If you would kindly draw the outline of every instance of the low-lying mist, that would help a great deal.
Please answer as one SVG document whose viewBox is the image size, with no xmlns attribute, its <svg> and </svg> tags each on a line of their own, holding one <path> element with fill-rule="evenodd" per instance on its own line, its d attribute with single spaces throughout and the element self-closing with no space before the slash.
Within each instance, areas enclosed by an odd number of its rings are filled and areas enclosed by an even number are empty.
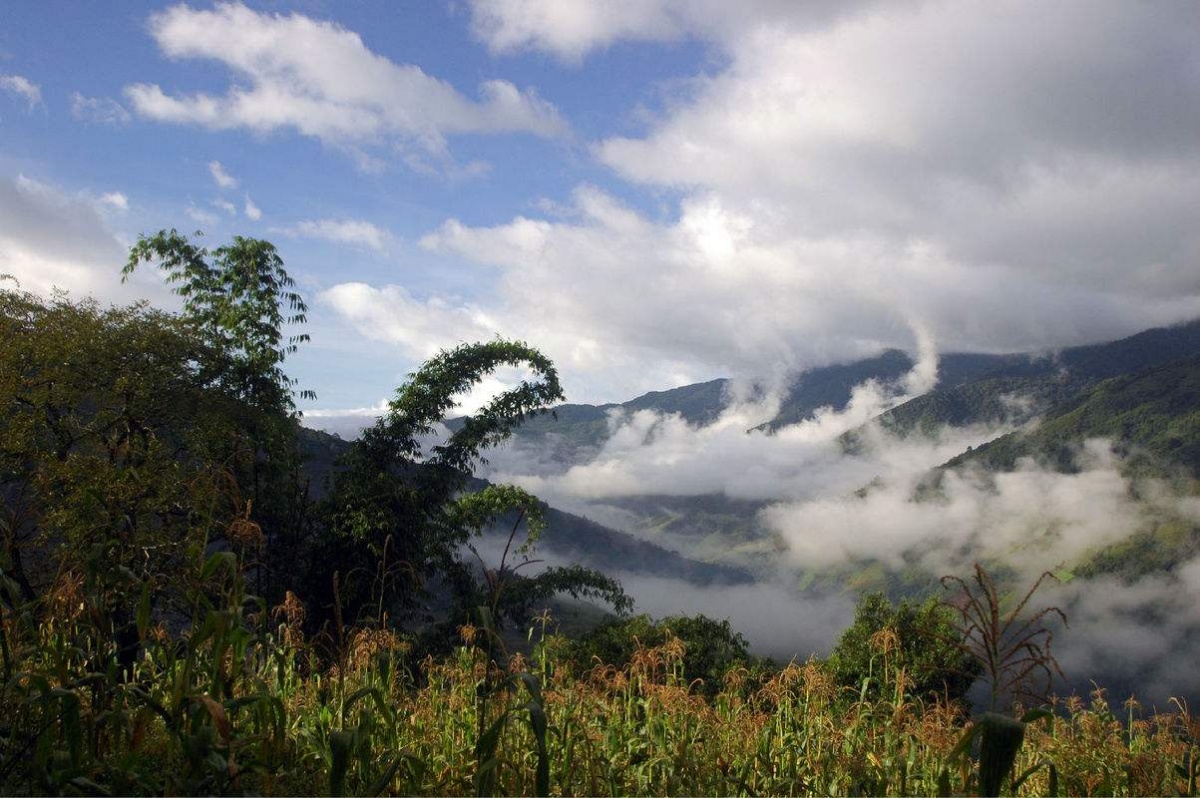
<svg viewBox="0 0 1200 798">
<path fill-rule="evenodd" d="M 1172 523 L 1190 529 L 1200 523 L 1200 498 L 1178 494 L 1167 481 L 1133 476 L 1108 440 L 1094 439 L 1081 444 L 1067 474 L 1027 457 L 1008 473 L 989 473 L 972 464 L 933 471 L 952 457 L 1017 428 L 1016 422 L 944 428 L 895 436 L 876 420 L 879 414 L 927 389 L 936 370 L 925 351 L 911 374 L 891 385 L 870 381 L 856 387 L 843 410 L 823 409 L 810 419 L 769 433 L 760 427 L 779 411 L 781 392 L 741 390 L 715 422 L 697 428 L 676 415 L 645 411 L 610 414 L 608 439 L 565 468 L 524 443 L 505 447 L 491 455 L 486 478 L 522 485 L 553 505 L 648 538 L 688 556 L 712 559 L 721 556 L 708 541 L 663 531 L 629 508 L 631 497 L 698 497 L 714 494 L 762 503 L 748 523 L 777 549 L 756 585 L 708 588 L 634 574 L 620 575 L 640 610 L 656 615 L 697 612 L 730 621 L 760 653 L 783 659 L 827 652 L 851 619 L 855 597 L 849 589 L 822 593 L 799 590 L 802 574 L 816 572 L 850 573 L 865 563 L 928 575 L 928 592 L 939 592 L 938 575 L 967 575 L 976 561 L 1007 571 L 1016 591 L 1050 569 L 1070 580 L 1044 590 L 1038 602 L 1057 604 L 1067 612 L 1071 626 L 1055 635 L 1055 649 L 1074 689 L 1087 689 L 1090 679 L 1162 703 L 1169 694 L 1200 694 L 1200 678 L 1184 665 L 1200 655 L 1200 559 L 1176 563 L 1172 569 L 1146 575 L 1071 578 L 1073 570 L 1109 546 Z M 855 430 L 855 446 L 846 446 L 844 434 Z M 1013 408 L 1023 407 L 1022 397 L 1013 396 Z"/>
</svg>

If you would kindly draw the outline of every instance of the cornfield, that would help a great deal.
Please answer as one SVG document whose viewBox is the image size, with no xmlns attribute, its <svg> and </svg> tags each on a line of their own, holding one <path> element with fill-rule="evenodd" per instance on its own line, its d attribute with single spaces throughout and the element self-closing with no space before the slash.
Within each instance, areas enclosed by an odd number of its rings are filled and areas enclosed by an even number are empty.
<svg viewBox="0 0 1200 798">
<path fill-rule="evenodd" d="M 888 665 L 886 635 L 880 637 L 879 690 L 839 688 L 820 661 L 795 662 L 773 672 L 732 669 L 712 699 L 682 677 L 688 652 L 679 640 L 640 649 L 627 664 L 579 663 L 563 657 L 564 640 L 541 628 L 526 655 L 506 653 L 486 623 L 460 628 L 462 643 L 448 659 L 411 662 L 404 637 L 385 628 L 340 628 L 325 641 L 307 641 L 300 630 L 304 606 L 293 596 L 272 610 L 245 596 L 232 557 L 213 556 L 203 577 L 227 583 L 226 592 L 197 594 L 190 623 L 173 632 L 169 623 L 138 617 L 141 653 L 132 674 L 119 673 L 112 643 L 104 641 L 69 578 L 56 594 L 58 604 L 40 625 L 18 609 L 4 610 L 0 707 L 0 791 L 6 794 L 183 794 L 658 795 L 948 795 L 980 792 L 980 764 L 959 743 L 975 721 L 957 704 L 914 696 L 904 670 Z M 1055 699 L 1043 720 L 1030 722 L 1006 787 L 1021 795 L 1196 795 L 1200 724 L 1183 701 L 1151 714 L 1130 700 L 1114 709 L 1100 689 L 1088 698 Z"/>
</svg>

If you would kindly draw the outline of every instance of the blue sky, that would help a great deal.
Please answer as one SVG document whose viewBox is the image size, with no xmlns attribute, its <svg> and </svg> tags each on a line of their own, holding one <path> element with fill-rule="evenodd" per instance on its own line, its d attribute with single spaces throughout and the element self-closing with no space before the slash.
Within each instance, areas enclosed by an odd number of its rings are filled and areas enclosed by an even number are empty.
<svg viewBox="0 0 1200 798">
<path fill-rule="evenodd" d="M 213 246 L 236 234 L 275 241 L 310 303 L 312 344 L 292 361 L 292 371 L 319 394 L 312 418 L 378 405 L 422 359 L 443 346 L 498 335 L 526 339 L 556 359 L 574 401 L 608 401 L 718 375 L 778 378 L 812 365 L 862 356 L 888 346 L 991 351 L 1050 348 L 1107 338 L 1200 315 L 1200 6 L 1193 3 L 805 4 L 703 0 L 481 0 L 442 2 L 11 4 L 0 20 L 0 268 L 37 292 L 56 286 L 109 301 L 170 301 L 151 272 L 125 287 L 116 283 L 123 252 L 140 231 L 202 229 Z M 503 372 L 486 390 L 518 378 Z"/>
</svg>

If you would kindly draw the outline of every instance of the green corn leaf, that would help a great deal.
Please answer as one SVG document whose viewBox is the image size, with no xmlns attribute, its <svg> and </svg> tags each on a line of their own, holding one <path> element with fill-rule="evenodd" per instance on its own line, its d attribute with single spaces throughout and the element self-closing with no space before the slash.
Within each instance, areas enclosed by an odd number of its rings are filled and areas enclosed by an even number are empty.
<svg viewBox="0 0 1200 798">
<path fill-rule="evenodd" d="M 151 592 L 148 580 L 143 585 L 138 602 L 135 619 L 139 637 L 141 640 L 145 641 L 149 629 L 151 610 Z"/>
<path fill-rule="evenodd" d="M 1043 768 L 1052 767 L 1049 761 L 1043 760 L 1024 771 L 1021 775 L 1013 779 L 1012 790 L 1015 794 L 1025 782 L 1029 778 Z"/>
<path fill-rule="evenodd" d="M 981 732 L 981 727 L 979 723 L 975 723 L 965 731 L 959 741 L 951 751 L 947 758 L 947 766 L 955 764 L 963 755 L 969 751 L 976 737 Z"/>
<path fill-rule="evenodd" d="M 1011 772 L 1025 735 L 1025 723 L 1006 716 L 991 712 L 982 714 L 978 724 L 981 729 L 979 767 L 981 793 L 986 796 L 999 796 L 1002 784 Z"/>
<path fill-rule="evenodd" d="M 329 734 L 329 743 L 331 758 L 331 763 L 329 777 L 329 794 L 336 798 L 345 795 L 345 786 L 351 755 L 356 739 L 355 731 L 344 731 L 334 731 Z"/>
<path fill-rule="evenodd" d="M 374 796 L 378 796 L 383 795 L 387 791 L 399 768 L 405 761 L 404 755 L 399 755 L 393 759 L 391 763 L 371 785 L 366 792 L 367 795 Z"/>
<path fill-rule="evenodd" d="M 505 710 L 479 738 L 476 745 L 476 759 L 478 766 L 476 777 L 476 795 L 482 797 L 494 793 L 495 769 L 498 764 L 496 752 L 501 734 L 508 719 L 509 711 Z"/>
</svg>

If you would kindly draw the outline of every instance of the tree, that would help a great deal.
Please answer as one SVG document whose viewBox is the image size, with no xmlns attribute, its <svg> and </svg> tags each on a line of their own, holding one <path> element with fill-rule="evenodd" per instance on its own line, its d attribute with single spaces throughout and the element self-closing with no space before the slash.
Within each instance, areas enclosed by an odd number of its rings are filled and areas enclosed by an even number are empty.
<svg viewBox="0 0 1200 798">
<path fill-rule="evenodd" d="M 304 333 L 285 334 L 285 328 L 305 324 L 307 308 L 274 245 L 264 240 L 235 236 L 231 242 L 210 252 L 173 229 L 138 238 L 121 273 L 126 280 L 142 262 L 156 262 L 176 294 L 184 299 L 183 321 L 192 325 L 213 350 L 223 355 L 217 365 L 201 365 L 208 369 L 204 375 L 241 403 L 227 410 L 238 414 L 238 425 L 242 432 L 228 466 L 240 495 L 250 502 L 261 525 L 268 529 L 274 542 L 296 547 L 309 519 L 306 482 L 302 479 L 295 397 L 315 399 L 315 392 L 296 389 L 296 381 L 285 374 L 282 363 L 310 336 Z M 267 547 L 256 571 L 256 587 L 262 592 L 269 588 L 271 572 L 282 564 L 276 555 L 281 546 Z"/>
<path fill-rule="evenodd" d="M 711 698 L 723 688 L 723 679 L 730 669 L 754 664 L 748 650 L 748 643 L 742 635 L 734 631 L 729 621 L 712 619 L 702 614 L 669 616 L 656 621 L 644 614 L 601 625 L 581 636 L 569 646 L 568 656 L 583 665 L 598 661 L 610 665 L 622 666 L 628 663 L 639 648 L 662 645 L 670 638 L 678 638 L 684 645 L 684 680 Z"/>
<path fill-rule="evenodd" d="M 209 253 L 174 230 L 160 230 L 155 236 L 139 236 L 121 273 L 126 280 L 142 262 L 157 261 L 176 294 L 184 298 L 185 315 L 198 323 L 220 349 L 230 354 L 233 371 L 227 377 L 249 402 L 269 410 L 294 411 L 293 388 L 295 381 L 287 377 L 281 366 L 286 357 L 297 350 L 298 344 L 309 340 L 308 334 L 297 334 L 284 338 L 283 326 L 305 323 L 307 307 L 272 243 L 262 240 L 235 236 L 232 242 Z M 312 391 L 300 391 L 301 398 L 316 398 Z"/>
<path fill-rule="evenodd" d="M 188 321 L 140 305 L 103 310 L 92 301 L 74 303 L 61 296 L 45 301 L 20 291 L 0 290 L 0 529 L 4 544 L 0 567 L 18 582 L 23 601 L 37 600 L 72 586 L 91 596 L 89 603 L 115 639 L 122 664 L 128 666 L 136 649 L 133 608 L 140 594 L 170 602 L 185 560 L 195 560 L 210 540 L 220 538 L 228 521 L 243 511 L 229 465 L 236 459 L 237 441 L 244 435 L 242 403 L 217 376 L 229 368 L 228 355 L 199 334 Z"/>
<path fill-rule="evenodd" d="M 932 597 L 920 604 L 906 600 L 895 606 L 880 592 L 863 595 L 857 603 L 854 622 L 843 633 L 829 658 L 829 665 L 836 679 L 845 686 L 861 690 L 866 679 L 868 694 L 879 696 L 885 681 L 902 669 L 911 683 L 912 694 L 920 696 L 945 695 L 952 699 L 961 699 L 980 672 L 978 664 L 961 648 L 962 636 L 958 630 L 954 611 Z"/>
<path fill-rule="evenodd" d="M 460 496 L 450 506 L 451 526 L 479 537 L 488 527 L 504 524 L 510 531 L 499 563 L 491 568 L 469 540 L 462 545 L 475 557 L 480 567 L 478 574 L 468 569 L 458 569 L 457 585 L 461 609 L 487 607 L 497 629 L 507 620 L 516 622 L 526 619 L 535 605 L 561 592 L 576 597 L 603 600 L 623 614 L 633 606 L 617 580 L 578 565 L 548 568 L 535 575 L 518 574 L 522 568 L 542 563 L 531 556 L 545 525 L 541 502 L 521 488 L 510 485 L 488 485 L 481 490 Z M 526 531 L 525 540 L 514 547 L 522 525 Z M 521 558 L 519 562 L 510 561 L 510 555 Z"/>
<path fill-rule="evenodd" d="M 356 441 L 338 472 L 326 510 L 334 534 L 322 559 L 336 563 L 341 574 L 339 602 L 402 613 L 414 610 L 426 584 L 435 579 L 445 580 L 468 608 L 479 602 L 490 605 L 496 620 L 520 615 L 520 609 L 554 591 L 605 599 L 622 609 L 628 601 L 615 581 L 582 568 L 552 569 L 536 577 L 517 577 L 506 559 L 492 570 L 483 562 L 482 577 L 461 558 L 469 540 L 508 517 L 512 526 L 506 557 L 523 522 L 527 531 L 519 552 L 527 553 L 535 543 L 542 526 L 540 504 L 528 493 L 512 486 L 479 486 L 470 491 L 469 477 L 487 449 L 502 443 L 523 420 L 545 411 L 563 396 L 555 367 L 544 355 L 523 342 L 497 341 L 468 344 L 434 355 L 398 389 L 386 415 Z M 455 407 L 455 400 L 499 366 L 525 366 L 534 376 L 497 396 L 442 440 L 436 426 Z"/>
</svg>

